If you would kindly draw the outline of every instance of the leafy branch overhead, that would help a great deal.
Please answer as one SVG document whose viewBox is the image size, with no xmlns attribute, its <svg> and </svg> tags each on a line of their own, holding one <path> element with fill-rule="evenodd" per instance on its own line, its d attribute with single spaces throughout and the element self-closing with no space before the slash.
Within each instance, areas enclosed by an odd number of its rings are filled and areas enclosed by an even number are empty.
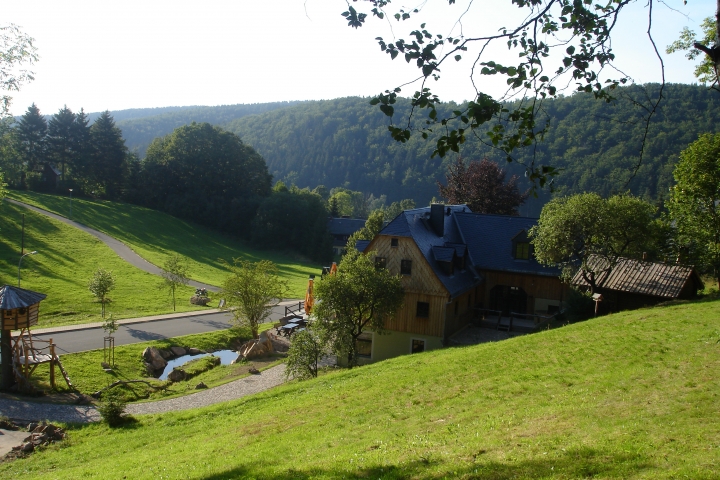
<svg viewBox="0 0 720 480">
<path fill-rule="evenodd" d="M 437 33 L 425 22 L 410 30 L 408 39 L 398 38 L 391 41 L 381 37 L 376 38 L 381 49 L 393 59 L 402 58 L 420 69 L 420 76 L 408 84 L 416 84 L 416 90 L 412 96 L 412 109 L 403 125 L 391 124 L 388 128 L 395 141 L 407 142 L 415 132 L 426 139 L 432 134 L 443 133 L 437 138 L 433 155 L 443 156 L 450 152 L 458 152 L 470 134 L 503 153 L 508 161 L 513 161 L 516 150 L 534 146 L 542 140 L 549 127 L 548 121 L 543 119 L 543 101 L 568 90 L 589 93 L 608 103 L 614 99 L 614 89 L 631 79 L 613 66 L 612 34 L 619 16 L 631 0 L 606 0 L 600 3 L 589 0 L 509 0 L 523 17 L 513 25 L 494 31 L 471 31 L 484 20 L 482 8 L 471 0 L 463 2 L 448 0 L 447 8 L 458 8 L 457 21 L 448 36 Z M 475 91 L 475 97 L 450 115 L 439 115 L 438 106 L 442 101 L 431 89 L 429 80 L 439 81 L 445 63 L 468 61 L 469 78 Z M 392 13 L 387 12 L 393 0 L 367 0 L 367 12 L 360 12 L 351 6 L 343 15 L 351 27 L 360 28 L 372 17 L 403 22 L 413 19 L 426 5 L 410 10 L 401 9 Z M 558 172 L 553 166 L 536 164 L 534 159 L 525 165 L 527 177 L 535 184 L 543 186 Z M 402 91 L 401 86 L 377 95 L 370 102 L 391 118 L 395 113 L 394 105 Z M 506 93 L 494 99 L 482 84 L 491 81 L 491 77 L 505 77 Z M 650 118 L 662 97 L 661 93 L 646 106 Z M 498 53 L 490 47 L 499 45 L 516 54 L 515 59 L 506 52 Z M 655 2 L 650 0 L 647 4 L 649 25 L 652 21 L 652 9 Z M 425 114 L 421 120 L 415 118 L 421 111 Z"/>
</svg>

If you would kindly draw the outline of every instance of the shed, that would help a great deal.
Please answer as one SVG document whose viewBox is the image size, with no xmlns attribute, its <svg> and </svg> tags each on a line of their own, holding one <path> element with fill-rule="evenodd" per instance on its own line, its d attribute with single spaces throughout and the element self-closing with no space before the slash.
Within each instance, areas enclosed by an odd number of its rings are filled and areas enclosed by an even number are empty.
<svg viewBox="0 0 720 480">
<path fill-rule="evenodd" d="M 606 302 L 602 305 L 604 310 L 617 311 L 643 307 L 674 299 L 691 299 L 697 297 L 697 291 L 705 287 L 703 283 L 693 266 L 674 265 L 654 262 L 642 261 L 619 257 L 613 266 L 610 259 L 597 255 L 592 255 L 588 261 L 589 267 L 595 271 L 606 271 L 600 277 L 597 283 L 597 293 L 602 293 Z M 582 276 L 582 272 L 578 271 L 573 278 L 572 283 L 577 286 L 586 288 L 590 286 Z"/>
</svg>

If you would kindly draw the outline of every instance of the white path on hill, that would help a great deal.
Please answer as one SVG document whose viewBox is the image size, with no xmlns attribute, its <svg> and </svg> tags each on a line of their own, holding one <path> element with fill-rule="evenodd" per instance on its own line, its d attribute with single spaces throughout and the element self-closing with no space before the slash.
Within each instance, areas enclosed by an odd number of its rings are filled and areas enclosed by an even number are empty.
<svg viewBox="0 0 720 480">
<path fill-rule="evenodd" d="M 153 414 L 199 408 L 223 402 L 240 398 L 267 390 L 284 382 L 284 376 L 285 364 L 266 369 L 257 375 L 253 375 L 216 387 L 199 391 L 193 394 L 166 400 L 128 405 L 126 412 L 132 415 Z M 46 420 L 51 422 L 84 423 L 99 421 L 101 417 L 95 406 L 42 403 L 0 397 L 0 413 L 16 421 L 37 421 Z"/>
<path fill-rule="evenodd" d="M 142 270 L 155 275 L 161 275 L 162 269 L 144 259 L 124 243 L 104 233 L 86 226 L 62 216 L 37 207 L 20 202 L 6 197 L 5 201 L 28 209 L 47 216 L 79 229 L 94 236 L 103 242 L 125 261 Z M 219 291 L 219 287 L 190 280 L 189 285 L 198 288 L 205 288 L 211 291 Z"/>
</svg>

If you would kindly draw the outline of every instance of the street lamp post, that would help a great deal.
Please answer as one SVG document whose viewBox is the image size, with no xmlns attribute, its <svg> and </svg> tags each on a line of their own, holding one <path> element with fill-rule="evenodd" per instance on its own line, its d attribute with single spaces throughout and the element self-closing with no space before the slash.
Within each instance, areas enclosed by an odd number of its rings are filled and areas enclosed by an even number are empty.
<svg viewBox="0 0 720 480">
<path fill-rule="evenodd" d="M 70 214 L 69 216 L 71 220 L 72 218 L 72 196 L 73 188 L 69 189 L 70 201 Z"/>
<path fill-rule="evenodd" d="M 22 255 L 18 264 L 18 287 L 20 287 L 21 278 L 20 273 L 21 264 L 24 257 L 29 255 L 33 255 L 38 253 L 37 251 L 33 251 Z"/>
</svg>

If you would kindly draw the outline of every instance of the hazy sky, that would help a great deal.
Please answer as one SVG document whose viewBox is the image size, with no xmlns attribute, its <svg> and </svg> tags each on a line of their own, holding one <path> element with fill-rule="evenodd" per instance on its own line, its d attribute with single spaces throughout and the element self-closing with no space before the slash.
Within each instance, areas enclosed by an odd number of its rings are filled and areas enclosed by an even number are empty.
<svg viewBox="0 0 720 480">
<path fill-rule="evenodd" d="M 409 25 L 371 20 L 361 30 L 350 29 L 339 14 L 348 8 L 344 0 L 140 0 L 21 0 L 0 0 L 0 24 L 15 23 L 36 40 L 41 60 L 34 66 L 36 80 L 14 95 L 12 114 L 21 115 L 34 101 L 44 114 L 53 114 L 65 104 L 75 112 L 82 107 L 88 112 L 145 107 L 254 103 L 373 95 L 416 78 L 418 71 L 399 58 L 393 61 L 378 49 L 375 36 L 408 38 Z M 660 68 L 645 34 L 647 27 L 646 3 L 641 0 L 621 19 L 613 45 L 620 68 L 640 83 L 660 80 Z M 715 15 L 715 0 L 690 0 L 686 6 L 681 0 L 667 0 L 666 4 L 656 4 L 653 33 L 661 51 L 676 38 L 685 24 L 699 32 L 698 25 L 704 17 Z M 465 35 L 475 35 L 481 26 L 485 32 L 512 25 L 518 8 L 508 7 L 510 0 L 475 0 L 463 26 Z M 455 21 L 465 2 L 449 7 L 446 0 L 429 0 L 415 4 L 397 3 L 411 8 L 423 4 L 424 19 L 432 33 L 459 34 Z M 468 62 L 444 66 L 441 83 L 432 85 L 444 99 L 461 101 L 472 97 L 474 92 L 467 76 Z M 693 64 L 680 53 L 664 55 L 667 82 L 693 83 Z M 406 87 L 402 94 L 412 95 L 413 87 Z M 515 57 L 508 56 L 508 63 L 517 63 Z M 493 93 L 500 91 L 494 86 L 487 87 Z"/>
</svg>

